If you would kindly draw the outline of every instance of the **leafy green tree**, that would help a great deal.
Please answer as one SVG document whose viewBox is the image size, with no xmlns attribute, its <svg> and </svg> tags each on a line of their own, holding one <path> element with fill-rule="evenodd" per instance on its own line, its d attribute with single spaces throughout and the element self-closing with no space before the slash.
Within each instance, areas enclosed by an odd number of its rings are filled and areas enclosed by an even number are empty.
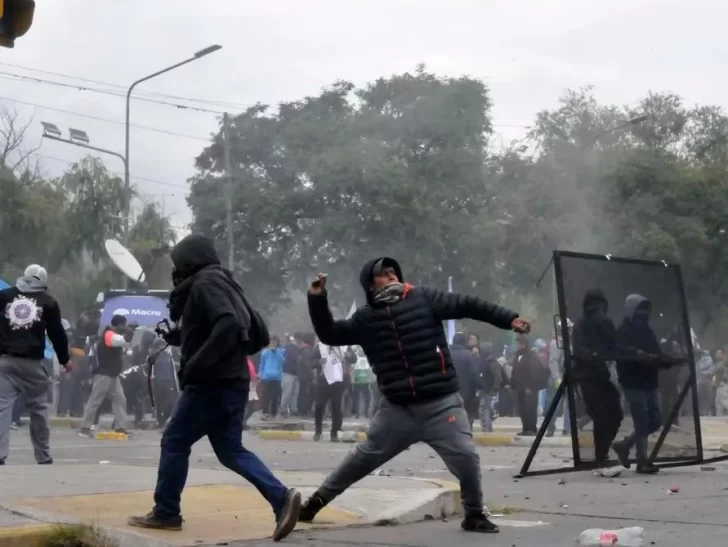
<svg viewBox="0 0 728 547">
<path fill-rule="evenodd" d="M 304 288 L 310 276 L 318 270 L 330 273 L 338 306 L 344 311 L 354 298 L 362 299 L 358 270 L 367 259 L 386 254 L 400 258 L 410 281 L 446 287 L 448 276 L 456 277 L 461 287 L 487 292 L 493 282 L 494 245 L 488 240 L 495 223 L 490 217 L 485 159 L 488 134 L 492 133 L 489 96 L 483 82 L 467 78 L 439 78 L 419 66 L 417 72 L 383 78 L 358 90 L 349 82 L 338 82 L 315 97 L 280 105 L 273 114 L 266 106 L 257 106 L 232 119 L 231 144 L 234 184 L 233 202 L 237 264 L 236 271 L 245 286 L 254 288 L 259 305 L 275 307 L 291 288 Z M 226 238 L 223 145 L 221 133 L 197 160 L 198 174 L 193 180 L 189 202 L 194 214 L 194 229 L 211 235 L 224 247 Z"/>
</svg>

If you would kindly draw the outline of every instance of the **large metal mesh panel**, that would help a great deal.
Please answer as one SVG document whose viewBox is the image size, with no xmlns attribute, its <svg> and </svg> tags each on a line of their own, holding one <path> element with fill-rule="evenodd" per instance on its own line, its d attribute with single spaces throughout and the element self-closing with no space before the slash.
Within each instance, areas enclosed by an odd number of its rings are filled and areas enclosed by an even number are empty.
<svg viewBox="0 0 728 547">
<path fill-rule="evenodd" d="M 616 441 L 628 436 L 635 431 L 628 396 L 629 388 L 640 387 L 649 388 L 651 379 L 655 378 L 662 427 L 649 438 L 650 453 L 671 416 L 676 418 L 654 461 L 695 460 L 700 454 L 696 423 L 700 421 L 693 415 L 695 392 L 692 385 L 695 365 L 689 340 L 690 330 L 684 303 L 679 267 L 659 262 L 646 262 L 598 256 L 558 254 L 557 281 L 564 311 L 574 325 L 565 365 L 575 380 L 576 410 L 580 456 L 582 461 L 594 460 L 602 431 L 594 435 L 594 414 L 601 418 L 606 413 L 619 424 Z M 649 319 L 646 325 L 636 325 L 633 314 L 648 301 Z M 601 299 L 605 302 L 606 316 L 602 323 L 588 311 Z M 653 355 L 659 351 L 660 359 L 652 360 L 638 352 Z M 608 420 L 599 419 L 598 429 Z M 609 379 L 608 384 L 604 379 L 605 370 Z"/>
<path fill-rule="evenodd" d="M 655 383 L 659 415 L 659 428 L 648 439 L 648 455 L 658 462 L 698 461 L 702 456 L 699 433 L 699 417 L 695 415 L 694 362 L 687 314 L 679 266 L 669 264 L 557 251 L 554 255 L 554 275 L 558 304 L 553 323 L 558 335 L 551 341 L 546 360 L 550 366 L 552 380 L 557 369 L 562 380 L 551 381 L 547 389 L 549 401 L 556 399 L 559 404 L 544 407 L 539 433 L 521 472 L 547 472 L 556 466 L 546 454 L 557 457 L 563 467 L 583 468 L 607 457 L 612 461 L 616 458 L 610 444 L 632 435 L 634 427 L 626 386 L 640 385 L 649 390 L 651 378 Z M 643 310 L 647 306 L 649 313 L 647 324 L 633 325 L 632 314 L 635 309 Z M 604 318 L 599 320 L 599 308 L 604 310 Z M 635 449 L 631 450 L 631 460 L 635 462 Z M 657 355 L 657 360 L 646 356 Z"/>
</svg>

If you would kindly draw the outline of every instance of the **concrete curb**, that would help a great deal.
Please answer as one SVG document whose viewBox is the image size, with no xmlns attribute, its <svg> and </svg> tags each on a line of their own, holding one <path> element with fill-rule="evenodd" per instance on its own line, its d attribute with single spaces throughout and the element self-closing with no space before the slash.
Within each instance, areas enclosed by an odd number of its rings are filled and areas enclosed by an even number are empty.
<svg viewBox="0 0 728 547">
<path fill-rule="evenodd" d="M 455 482 L 409 477 L 410 480 L 426 482 L 436 485 L 440 488 L 419 496 L 414 496 L 405 503 L 401 503 L 395 507 L 386 509 L 375 518 L 372 523 L 377 525 L 393 523 L 405 524 L 463 514 L 459 485 Z"/>
<path fill-rule="evenodd" d="M 724 453 L 728 453 L 728 443 L 727 443 L 720 446 L 720 451 Z"/>
<path fill-rule="evenodd" d="M 394 491 L 399 492 L 386 507 L 382 505 L 379 490 L 364 486 L 366 499 L 361 500 L 361 504 L 348 502 L 337 508 L 338 512 L 351 514 L 352 520 L 335 523 L 327 522 L 299 525 L 296 532 L 303 533 L 312 529 L 353 528 L 370 525 L 402 524 L 447 517 L 462 514 L 459 485 L 452 482 L 427 478 L 399 477 L 395 480 L 410 482 L 412 486 L 397 486 Z M 171 547 L 181 545 L 178 538 L 144 534 L 116 524 L 104 523 L 72 513 L 57 513 L 53 510 L 27 506 L 20 501 L 19 505 L 0 504 L 1 509 L 23 519 L 27 523 L 0 527 L 0 547 L 44 547 L 47 533 L 64 525 L 84 524 L 97 525 L 99 530 L 118 542 L 121 547 Z M 312 492 L 315 487 L 300 488 L 306 493 Z M 251 538 L 240 538 L 244 541 Z"/>
<path fill-rule="evenodd" d="M 520 436 L 506 434 L 473 432 L 473 440 L 476 445 L 490 447 L 514 447 L 529 448 L 536 438 L 532 436 Z M 261 440 L 313 441 L 314 432 L 306 431 L 258 430 L 257 434 Z M 555 448 L 571 448 L 571 436 L 555 436 L 553 437 L 543 437 L 540 447 Z M 352 443 L 363 442 L 367 437 L 366 433 L 348 431 L 339 433 L 340 443 Z M 587 434 L 583 433 L 579 435 L 579 444 L 581 449 L 594 449 L 592 433 Z M 666 442 L 662 446 L 668 449 L 677 451 L 686 448 Z M 715 448 L 728 454 L 728 443 Z M 329 442 L 327 433 L 321 436 L 321 442 Z M 650 439 L 650 447 L 654 446 L 654 440 Z M 704 449 L 712 449 L 706 445 Z"/>
<path fill-rule="evenodd" d="M 522 437 L 493 433 L 479 433 L 475 432 L 473 436 L 475 444 L 483 446 L 516 446 L 527 447 L 531 445 L 533 441 L 533 437 Z M 267 440 L 314 441 L 314 432 L 307 431 L 260 430 L 256 432 L 261 440 Z M 349 432 L 340 432 L 339 437 L 341 443 L 351 443 L 362 442 L 366 440 L 367 434 L 363 432 Z M 541 446 L 570 446 L 570 437 L 564 437 L 563 440 L 554 440 L 550 438 L 544 438 Z M 328 433 L 321 436 L 321 442 L 328 442 Z"/>
</svg>

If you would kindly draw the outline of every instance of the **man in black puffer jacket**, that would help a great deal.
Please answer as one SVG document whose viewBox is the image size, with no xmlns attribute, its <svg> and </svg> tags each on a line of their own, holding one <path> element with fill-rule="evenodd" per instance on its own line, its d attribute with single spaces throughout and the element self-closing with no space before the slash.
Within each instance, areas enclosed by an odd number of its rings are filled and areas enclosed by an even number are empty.
<svg viewBox="0 0 728 547">
<path fill-rule="evenodd" d="M 320 273 L 309 289 L 309 311 L 316 334 L 324 344 L 335 346 L 361 345 L 375 375 L 383 397 L 378 410 L 372 418 L 367 439 L 355 449 L 302 506 L 299 521 L 310 522 L 322 508 L 351 486 L 413 444 L 422 441 L 436 450 L 460 481 L 465 517 L 461 526 L 466 531 L 494 533 L 499 529 L 484 515 L 480 465 L 469 423 L 459 392 L 458 380 L 442 322 L 446 320 L 468 318 L 487 322 L 501 328 L 524 332 L 530 332 L 530 323 L 509 310 L 473 297 L 443 292 L 428 288 L 417 288 L 405 283 L 400 265 L 393 258 L 383 257 L 368 262 L 361 271 L 360 282 L 366 294 L 367 305 L 358 309 L 350 319 L 335 321 L 329 309 L 326 288 L 326 275 Z"/>
</svg>

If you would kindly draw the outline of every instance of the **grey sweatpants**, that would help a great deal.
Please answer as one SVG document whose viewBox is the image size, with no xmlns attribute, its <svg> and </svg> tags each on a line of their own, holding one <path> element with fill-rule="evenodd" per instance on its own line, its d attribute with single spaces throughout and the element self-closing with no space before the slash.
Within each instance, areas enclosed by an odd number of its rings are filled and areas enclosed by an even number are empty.
<svg viewBox="0 0 728 547">
<path fill-rule="evenodd" d="M 460 481 L 462 503 L 466 513 L 480 513 L 483 509 L 480 461 L 475 447 L 467 413 L 464 408 L 463 401 L 459 394 L 452 394 L 440 399 L 420 404 L 404 406 L 393 405 L 383 397 L 378 409 L 371 420 L 367 440 L 356 446 L 339 466 L 325 480 L 318 492 L 325 501 L 329 502 L 360 480 L 413 444 L 424 441 L 438 453 L 451 473 Z"/>
<path fill-rule="evenodd" d="M 94 423 L 97 411 L 103 403 L 106 398 L 109 397 L 114 417 L 114 421 L 116 429 L 124 429 L 126 426 L 126 401 L 121 381 L 119 377 L 111 377 L 99 374 L 95 374 L 93 378 L 92 390 L 85 409 L 82 424 L 82 429 L 89 429 Z"/>
<path fill-rule="evenodd" d="M 5 461 L 9 455 L 10 428 L 14 403 L 18 397 L 22 397 L 30 418 L 30 424 L 29 431 L 36 461 L 40 463 L 48 461 L 51 457 L 49 445 L 50 435 L 48 415 L 48 392 L 50 384 L 50 379 L 42 361 L 27 359 L 11 356 L 0 356 L 0 460 Z"/>
</svg>

